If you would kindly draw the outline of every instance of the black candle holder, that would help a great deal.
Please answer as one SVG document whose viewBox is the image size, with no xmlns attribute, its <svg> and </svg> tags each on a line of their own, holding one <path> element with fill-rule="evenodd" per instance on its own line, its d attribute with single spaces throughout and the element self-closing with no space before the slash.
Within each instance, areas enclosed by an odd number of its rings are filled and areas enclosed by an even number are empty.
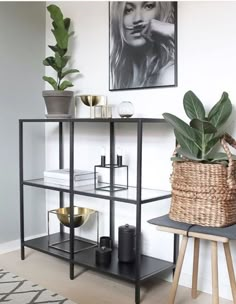
<svg viewBox="0 0 236 304">
<path fill-rule="evenodd" d="M 126 170 L 126 184 L 124 185 L 119 184 L 114 182 L 113 184 L 103 182 L 101 183 L 96 183 L 96 180 L 94 180 L 94 184 L 95 190 L 112 191 L 116 191 L 127 190 L 128 188 L 128 166 L 126 165 L 122 165 L 122 156 L 120 156 L 118 164 L 110 165 L 112 164 L 105 164 L 105 166 L 101 165 L 95 165 L 94 168 L 94 175 L 96 178 L 99 168 L 104 169 L 109 169 L 110 173 L 113 171 L 115 178 L 115 171 L 118 169 L 122 169 L 122 168 Z M 118 161 L 118 156 L 117 159 Z"/>
</svg>

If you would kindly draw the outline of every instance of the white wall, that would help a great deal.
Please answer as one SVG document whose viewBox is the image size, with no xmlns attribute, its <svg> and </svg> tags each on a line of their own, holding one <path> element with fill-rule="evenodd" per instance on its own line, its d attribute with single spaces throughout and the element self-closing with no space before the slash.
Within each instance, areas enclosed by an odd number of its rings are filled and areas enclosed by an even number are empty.
<svg viewBox="0 0 236 304">
<path fill-rule="evenodd" d="M 81 74 L 74 82 L 76 94 L 102 94 L 108 96 L 108 101 L 116 107 L 122 100 L 131 100 L 135 108 L 135 115 L 139 117 L 161 117 L 163 112 L 170 112 L 183 117 L 182 101 L 184 93 L 190 89 L 196 93 L 208 109 L 219 99 L 223 91 L 227 91 L 234 106 L 236 102 L 235 80 L 236 72 L 236 46 L 235 35 L 236 21 L 235 16 L 236 2 L 216 2 L 212 1 L 192 2 L 178 2 L 178 86 L 173 88 L 150 89 L 112 92 L 108 91 L 108 65 L 109 53 L 108 30 L 108 2 L 87 2 L 58 2 L 64 14 L 72 19 L 75 35 L 71 44 L 71 51 L 73 47 L 73 68 L 80 68 Z M 144 160 L 144 187 L 170 189 L 169 178 L 171 170 L 170 157 L 173 151 L 174 141 L 172 130 L 167 126 L 161 126 L 151 125 L 145 129 Z M 76 166 L 86 169 L 93 169 L 93 165 L 99 162 L 101 146 L 105 144 L 108 148 L 108 134 L 105 126 L 87 125 L 78 127 L 76 142 Z M 172 238 L 169 234 L 156 232 L 155 228 L 146 223 L 147 219 L 167 213 L 169 209 L 169 201 L 148 204 L 143 207 L 143 251 L 148 254 L 165 259 L 171 259 Z M 117 131 L 117 138 L 119 145 L 123 148 L 125 161 L 129 166 L 132 184 L 135 180 L 135 145 L 135 129 L 127 125 L 121 125 Z M 207 292 L 211 292 L 210 257 L 208 244 L 203 244 L 201 251 L 199 288 Z M 220 248 L 219 256 L 220 262 L 220 293 L 222 297 L 231 299 L 231 293 L 222 248 Z M 134 224 L 134 206 L 117 203 L 116 234 L 118 225 L 127 223 Z M 108 228 L 107 219 L 107 202 L 83 198 L 77 198 L 78 202 L 100 210 L 104 224 L 100 229 L 106 233 Z M 48 129 L 47 156 L 47 168 L 53 168 L 58 165 L 55 156 L 55 146 L 54 125 Z M 188 286 L 191 281 L 192 253 L 192 247 L 190 243 L 187 253 L 180 282 L 182 284 Z M 80 103 L 78 109 L 78 117 L 89 117 L 89 109 Z M 46 44 L 52 41 L 50 20 L 47 15 L 47 31 Z M 49 208 L 58 204 L 50 192 L 48 196 Z M 236 266 L 236 248 L 233 242 L 233 258 Z M 231 123 L 229 127 L 232 134 L 236 135 L 235 127 Z M 118 116 L 116 110 L 113 110 L 114 116 Z M 68 161 L 68 151 L 65 157 Z"/>
<path fill-rule="evenodd" d="M 19 206 L 19 160 L 18 119 L 23 118 L 30 118 L 43 117 L 44 113 L 44 104 L 41 95 L 43 84 L 42 78 L 43 72 L 42 60 L 44 55 L 45 33 L 45 3 L 0 2 L 0 57 L 1 71 L 0 75 L 1 91 L 0 103 L 1 107 L 0 114 L 0 137 L 1 141 L 0 158 L 0 245 L 0 251 L 5 250 L 6 246 L 13 247 L 19 242 L 14 243 L 14 240 L 19 240 L 20 236 L 20 228 L 19 221 L 20 217 Z M 40 233 L 45 229 L 45 210 L 45 204 L 44 193 L 26 189 L 25 194 L 26 201 L 25 212 L 26 216 L 25 220 L 25 228 L 26 235 L 32 235 Z M 27 176 L 38 173 L 38 168 L 44 166 L 45 151 L 44 150 L 44 127 L 39 127 L 37 131 L 37 140 L 34 136 L 34 128 L 29 127 L 25 130 L 25 134 L 28 139 L 25 143 L 25 160 L 24 165 Z M 41 156 L 37 153 L 41 146 Z"/>
</svg>

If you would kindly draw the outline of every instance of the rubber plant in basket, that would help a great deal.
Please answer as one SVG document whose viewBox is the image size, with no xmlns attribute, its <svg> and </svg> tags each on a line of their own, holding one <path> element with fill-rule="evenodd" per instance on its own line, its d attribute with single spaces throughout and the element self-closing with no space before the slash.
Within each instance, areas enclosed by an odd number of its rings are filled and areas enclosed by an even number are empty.
<svg viewBox="0 0 236 304">
<path fill-rule="evenodd" d="M 63 79 L 67 76 L 72 73 L 77 73 L 80 71 L 76 69 L 67 68 L 68 63 L 71 57 L 67 55 L 69 38 L 73 35 L 73 32 L 69 32 L 71 22 L 70 18 L 64 18 L 62 13 L 59 7 L 55 5 L 49 5 L 47 8 L 48 11 L 52 20 L 52 25 L 53 27 L 52 32 L 56 41 L 56 45 L 49 45 L 49 48 L 54 52 L 54 56 L 50 56 L 44 59 L 43 63 L 45 66 L 49 66 L 55 70 L 56 74 L 56 80 L 52 77 L 44 76 L 43 79 L 50 84 L 54 88 L 51 90 L 43 91 L 43 97 L 44 97 L 48 114 L 48 117 L 52 117 L 56 116 L 63 117 L 71 117 L 70 111 L 73 98 L 73 91 L 64 91 L 68 88 L 73 86 L 71 81 Z"/>
<path fill-rule="evenodd" d="M 236 141 L 221 128 L 228 119 L 232 111 L 232 105 L 227 93 L 224 92 L 219 100 L 207 114 L 200 99 L 190 90 L 184 95 L 183 104 L 185 112 L 189 119 L 189 124 L 177 117 L 168 113 L 164 113 L 163 116 L 168 123 L 174 128 L 174 132 L 177 142 L 175 152 L 172 158 L 173 164 L 173 171 L 171 176 L 172 190 L 172 197 L 169 217 L 174 220 L 203 226 L 220 227 L 227 226 L 236 223 L 236 188 L 235 184 L 236 174 L 236 166 L 235 157 L 231 153 L 228 144 L 236 148 Z M 221 153 L 219 147 L 223 148 Z"/>
</svg>

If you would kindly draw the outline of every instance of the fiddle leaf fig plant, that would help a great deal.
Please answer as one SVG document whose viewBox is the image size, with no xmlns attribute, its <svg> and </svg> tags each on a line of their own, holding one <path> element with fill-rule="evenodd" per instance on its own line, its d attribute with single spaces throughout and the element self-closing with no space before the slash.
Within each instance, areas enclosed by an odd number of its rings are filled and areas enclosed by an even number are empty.
<svg viewBox="0 0 236 304">
<path fill-rule="evenodd" d="M 57 77 L 55 80 L 53 77 L 44 76 L 43 79 L 50 84 L 54 88 L 52 89 L 62 91 L 70 87 L 74 85 L 68 80 L 61 81 L 65 78 L 64 77 L 72 73 L 77 73 L 80 71 L 76 69 L 65 69 L 71 57 L 67 55 L 69 38 L 73 35 L 73 32 L 69 32 L 71 22 L 70 18 L 64 18 L 62 13 L 59 7 L 55 5 L 49 5 L 47 8 L 48 11 L 52 20 L 52 25 L 53 27 L 52 32 L 56 41 L 56 46 L 49 45 L 49 48 L 54 52 L 54 56 L 50 56 L 44 59 L 43 64 L 51 67 L 56 71 Z"/>
<path fill-rule="evenodd" d="M 227 161 L 227 157 L 225 153 L 219 152 L 214 152 L 214 149 L 225 132 L 221 128 L 228 119 L 232 111 L 232 105 L 227 93 L 224 91 L 220 99 L 207 114 L 205 109 L 202 103 L 196 95 L 191 90 L 185 93 L 183 101 L 184 110 L 190 120 L 188 124 L 174 115 L 167 113 L 163 114 L 164 119 L 174 128 L 174 132 L 178 145 L 176 150 L 177 154 L 171 159 L 174 161 L 182 161 L 187 159 L 200 162 L 214 162 Z"/>
</svg>

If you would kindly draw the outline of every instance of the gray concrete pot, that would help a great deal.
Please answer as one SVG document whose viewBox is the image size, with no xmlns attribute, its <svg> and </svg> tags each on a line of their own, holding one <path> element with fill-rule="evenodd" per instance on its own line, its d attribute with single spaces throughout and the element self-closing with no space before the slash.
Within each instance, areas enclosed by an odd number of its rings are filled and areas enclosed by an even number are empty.
<svg viewBox="0 0 236 304">
<path fill-rule="evenodd" d="M 44 98 L 47 110 L 47 114 L 46 117 L 71 117 L 72 115 L 71 111 L 72 109 L 73 96 L 74 92 L 72 91 L 65 91 L 47 90 L 42 92 L 42 94 Z"/>
</svg>

